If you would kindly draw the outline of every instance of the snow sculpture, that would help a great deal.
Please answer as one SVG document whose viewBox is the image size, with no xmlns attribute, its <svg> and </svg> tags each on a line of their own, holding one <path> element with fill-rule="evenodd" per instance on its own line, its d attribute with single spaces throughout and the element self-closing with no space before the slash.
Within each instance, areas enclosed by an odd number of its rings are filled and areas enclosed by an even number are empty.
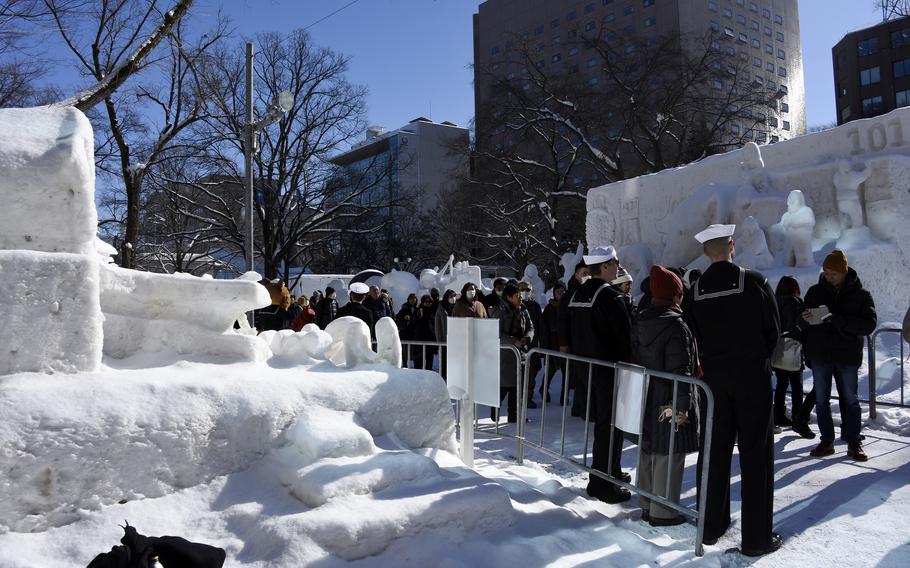
<svg viewBox="0 0 910 568">
<path fill-rule="evenodd" d="M 343 316 L 332 321 L 325 330 L 332 338 L 333 342 L 326 353 L 328 360 L 337 367 L 350 368 L 363 363 L 375 363 L 378 359 L 377 354 L 372 351 L 370 332 L 368 325 L 358 318 L 351 316 Z"/>
<path fill-rule="evenodd" d="M 860 228 L 865 226 L 863 222 L 863 210 L 858 187 L 865 182 L 870 174 L 869 168 L 865 164 L 861 170 L 854 170 L 848 160 L 842 159 L 837 161 L 833 182 L 836 191 L 837 207 L 841 214 L 842 229 Z"/>
<path fill-rule="evenodd" d="M 542 307 L 546 305 L 547 299 L 544 281 L 540 277 L 538 267 L 534 264 L 529 264 L 525 269 L 521 280 L 531 285 L 533 290 L 533 298 Z"/>
<path fill-rule="evenodd" d="M 394 270 L 385 274 L 382 279 L 380 287 L 388 291 L 396 310 L 401 308 L 406 302 L 408 295 L 413 293 L 416 294 L 420 292 L 420 284 L 417 278 L 409 272 Z"/>
<path fill-rule="evenodd" d="M 632 294 L 636 296 L 639 294 L 638 284 L 645 278 L 649 276 L 651 266 L 654 264 L 653 259 L 653 254 L 649 246 L 643 242 L 618 248 L 618 253 L 622 265 L 633 278 L 633 283 Z"/>
<path fill-rule="evenodd" d="M 801 190 L 792 190 L 787 198 L 788 210 L 783 214 L 779 223 L 771 227 L 772 234 L 780 235 L 783 241 L 782 251 L 781 251 L 784 266 L 805 267 L 813 265 L 812 242 L 813 231 L 816 223 L 814 212 L 805 202 L 805 197 Z"/>
<path fill-rule="evenodd" d="M 579 242 L 574 253 L 572 252 L 567 252 L 562 255 L 560 261 L 560 265 L 563 271 L 563 275 L 559 280 L 565 284 L 573 277 L 575 270 L 575 266 L 582 261 L 584 250 L 584 245 L 580 242 Z"/>
<path fill-rule="evenodd" d="M 393 318 L 387 317 L 382 317 L 375 325 L 375 332 L 377 340 L 377 355 L 379 359 L 397 368 L 401 368 L 402 364 L 402 349 L 399 332 L 396 324 Z"/>
<path fill-rule="evenodd" d="M 420 279 L 420 285 L 425 291 L 435 287 L 442 293 L 449 289 L 459 293 L 465 283 L 472 282 L 486 292 L 490 290 L 490 286 L 482 287 L 481 270 L 479 266 L 472 266 L 467 261 L 455 262 L 452 254 L 441 270 L 433 269 L 426 269 L 421 272 Z"/>
<path fill-rule="evenodd" d="M 764 233 L 754 217 L 748 216 L 737 226 L 734 235 L 734 240 L 736 248 L 736 262 L 744 267 L 761 270 L 770 268 L 774 266 L 774 258 L 768 248 Z"/>
<path fill-rule="evenodd" d="M 729 221 L 740 225 L 745 218 L 750 216 L 755 217 L 761 227 L 769 227 L 779 219 L 785 208 L 785 200 L 783 196 L 773 192 L 773 188 L 769 177 L 758 145 L 753 142 L 748 142 L 742 149 L 743 160 L 740 164 L 740 174 L 741 182 L 736 191 L 734 213 Z"/>
<path fill-rule="evenodd" d="M 0 195 L 4 206 L 0 208 L 0 309 L 4 314 L 4 325 L 0 327 L 0 374 L 20 372 L 72 372 L 97 370 L 100 364 L 103 338 L 99 285 L 99 264 L 96 252 L 97 217 L 94 202 L 94 176 L 93 133 L 87 118 L 77 110 L 65 107 L 0 110 Z"/>
<path fill-rule="evenodd" d="M 301 365 L 312 364 L 327 358 L 326 354 L 333 341 L 331 336 L 314 324 L 307 324 L 299 333 L 292 330 L 270 331 L 264 331 L 258 336 L 270 346 L 272 354 L 283 362 L 292 365 Z"/>
</svg>

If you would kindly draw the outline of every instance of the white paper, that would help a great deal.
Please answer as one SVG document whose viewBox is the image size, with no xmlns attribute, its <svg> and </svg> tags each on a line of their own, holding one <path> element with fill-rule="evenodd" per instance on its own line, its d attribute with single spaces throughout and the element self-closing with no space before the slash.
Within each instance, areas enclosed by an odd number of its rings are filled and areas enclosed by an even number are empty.
<svg viewBox="0 0 910 568">
<path fill-rule="evenodd" d="M 829 310 L 827 306 L 821 306 L 816 308 L 809 308 L 810 317 L 809 321 L 810 325 L 817 325 L 822 324 L 824 320 L 832 315 Z"/>
<path fill-rule="evenodd" d="M 500 405 L 499 381 L 500 375 L 499 323 L 498 319 L 462 318 L 453 318 L 448 318 L 446 370 L 447 384 L 452 399 L 471 400 L 476 403 L 496 407 Z"/>
<path fill-rule="evenodd" d="M 621 367 L 616 370 L 617 392 L 615 426 L 622 431 L 634 434 L 641 434 L 641 421 L 645 390 L 644 368 L 630 365 Z"/>
</svg>

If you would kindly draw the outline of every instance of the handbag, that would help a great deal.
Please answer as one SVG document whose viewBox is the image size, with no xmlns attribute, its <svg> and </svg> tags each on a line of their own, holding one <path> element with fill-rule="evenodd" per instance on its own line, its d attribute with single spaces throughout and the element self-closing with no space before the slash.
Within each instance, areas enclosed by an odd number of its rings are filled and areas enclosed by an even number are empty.
<svg viewBox="0 0 910 568">
<path fill-rule="evenodd" d="M 799 371 L 802 367 L 802 345 L 800 341 L 789 337 L 781 336 L 776 345 L 771 358 L 771 365 L 773 368 L 785 371 Z"/>
</svg>

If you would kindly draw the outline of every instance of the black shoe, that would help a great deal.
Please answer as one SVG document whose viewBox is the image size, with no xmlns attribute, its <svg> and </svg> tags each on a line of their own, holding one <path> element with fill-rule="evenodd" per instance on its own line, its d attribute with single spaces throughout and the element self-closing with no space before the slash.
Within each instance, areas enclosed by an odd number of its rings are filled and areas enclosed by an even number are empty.
<svg viewBox="0 0 910 568">
<path fill-rule="evenodd" d="M 588 492 L 588 495 L 605 503 L 614 504 L 622 503 L 631 499 L 631 494 L 628 490 L 619 487 L 613 486 L 613 488 L 602 492 L 598 491 L 594 493 Z"/>
<path fill-rule="evenodd" d="M 720 537 L 715 537 L 711 538 L 707 537 L 704 537 L 702 543 L 705 545 L 711 546 L 715 545 L 718 541 Z"/>
<path fill-rule="evenodd" d="M 813 439 L 817 436 L 811 429 L 808 424 L 808 422 L 794 421 L 792 427 L 793 431 L 800 435 L 802 438 L 809 439 Z"/>
<path fill-rule="evenodd" d="M 491 420 L 494 422 L 498 422 L 499 415 L 499 411 L 495 408 L 491 408 L 490 415 Z"/>
<path fill-rule="evenodd" d="M 770 542 L 766 547 L 755 549 L 747 549 L 745 548 L 741 549 L 741 553 L 746 556 L 755 557 L 771 553 L 782 547 L 782 539 L 780 535 L 772 532 Z"/>
<path fill-rule="evenodd" d="M 537 409 L 538 407 L 538 405 L 532 400 L 528 400 L 527 407 L 527 408 L 532 409 Z"/>
<path fill-rule="evenodd" d="M 675 526 L 683 524 L 686 522 L 686 518 L 682 515 L 678 515 L 670 518 L 656 517 L 651 517 L 649 521 L 649 525 L 656 527 Z"/>
<path fill-rule="evenodd" d="M 829 456 L 834 454 L 834 449 L 833 442 L 822 441 L 810 452 L 810 456 L 815 457 L 822 457 Z"/>
<path fill-rule="evenodd" d="M 545 395 L 545 401 L 547 404 L 551 403 L 551 396 L 549 392 L 548 391 Z M 544 398 L 544 394 L 542 391 L 541 394 L 542 399 Z"/>
<path fill-rule="evenodd" d="M 853 442 L 848 445 L 847 456 L 859 462 L 864 462 L 868 460 L 868 456 L 864 452 L 861 442 L 857 441 L 858 442 Z"/>
<path fill-rule="evenodd" d="M 793 421 L 790 419 L 786 417 L 782 417 L 779 419 L 775 419 L 775 425 L 777 426 L 786 427 L 790 427 L 794 425 Z"/>
<path fill-rule="evenodd" d="M 632 478 L 630 473 L 625 472 L 621 471 L 617 474 L 615 474 L 612 476 L 626 483 L 631 483 Z"/>
<path fill-rule="evenodd" d="M 649 511 L 645 510 L 642 510 L 641 517 L 641 521 L 644 522 L 650 522 L 650 515 Z"/>
</svg>

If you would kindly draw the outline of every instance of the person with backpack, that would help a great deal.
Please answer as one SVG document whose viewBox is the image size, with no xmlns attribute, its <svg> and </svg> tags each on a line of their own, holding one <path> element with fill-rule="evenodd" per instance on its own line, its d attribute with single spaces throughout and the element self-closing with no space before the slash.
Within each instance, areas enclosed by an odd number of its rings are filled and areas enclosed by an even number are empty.
<svg viewBox="0 0 910 568">
<path fill-rule="evenodd" d="M 789 370 L 776 367 L 772 358 L 772 368 L 777 378 L 774 396 L 774 422 L 777 427 L 792 427 L 802 429 L 802 424 L 794 425 L 799 419 L 799 410 L 803 401 L 803 392 L 802 377 L 804 365 L 800 359 L 799 370 Z M 781 340 L 790 339 L 803 343 L 803 334 L 799 324 L 803 310 L 803 301 L 800 295 L 800 286 L 794 277 L 785 274 L 779 281 L 775 290 L 775 294 L 780 318 Z M 789 386 L 791 393 L 791 418 L 786 417 L 786 394 Z"/>
</svg>

